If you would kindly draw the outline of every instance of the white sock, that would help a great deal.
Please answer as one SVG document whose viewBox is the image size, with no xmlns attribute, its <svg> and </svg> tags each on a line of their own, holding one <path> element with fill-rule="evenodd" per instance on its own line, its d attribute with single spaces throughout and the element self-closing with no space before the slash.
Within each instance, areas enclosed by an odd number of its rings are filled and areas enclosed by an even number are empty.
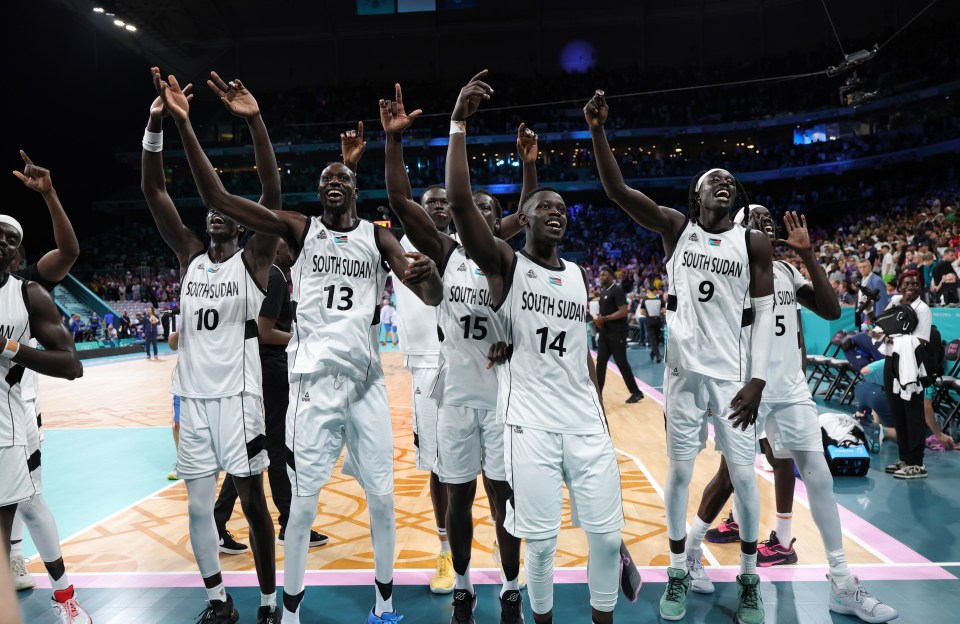
<svg viewBox="0 0 960 624">
<path fill-rule="evenodd" d="M 700 516 L 695 516 L 693 523 L 687 534 L 686 545 L 688 549 L 698 549 L 700 548 L 705 537 L 706 531 L 710 528 L 710 524 L 705 522 L 698 517 Z"/>
<path fill-rule="evenodd" d="M 676 569 L 685 571 L 686 573 L 687 567 L 687 560 L 686 553 L 685 551 L 682 553 L 670 553 L 670 563 L 669 567 Z"/>
<path fill-rule="evenodd" d="M 755 553 L 749 555 L 745 553 L 741 552 L 741 574 L 756 574 L 756 570 L 757 554 Z"/>
<path fill-rule="evenodd" d="M 503 585 L 500 592 L 501 597 L 508 591 L 515 590 L 519 591 L 519 575 L 512 580 L 507 580 Z"/>
<path fill-rule="evenodd" d="M 386 612 L 393 612 L 392 593 L 390 598 L 386 599 L 383 598 L 378 588 L 375 587 L 375 593 L 376 601 L 374 613 L 379 617 Z"/>
<path fill-rule="evenodd" d="M 455 587 L 458 589 L 467 589 L 471 594 L 476 593 L 470 577 L 470 567 L 468 566 L 463 575 L 457 574 L 455 572 Z"/>
<path fill-rule="evenodd" d="M 783 546 L 789 548 L 792 537 L 792 520 L 793 514 L 777 512 L 776 517 L 776 526 L 775 530 L 779 541 Z"/>
<path fill-rule="evenodd" d="M 19 540 L 16 542 L 11 542 L 10 551 L 10 558 L 13 559 L 18 557 L 22 557 L 23 541 Z"/>
<path fill-rule="evenodd" d="M 211 602 L 216 600 L 224 602 L 226 601 L 226 592 L 224 584 L 221 583 L 214 587 L 206 589 L 208 600 Z"/>
<path fill-rule="evenodd" d="M 842 548 L 835 551 L 826 552 L 831 577 L 839 584 L 840 584 L 852 575 L 847 564 L 845 552 Z"/>
<path fill-rule="evenodd" d="M 275 590 L 272 594 L 265 594 L 261 593 L 261 607 L 268 606 L 274 609 L 277 607 L 277 594 Z"/>
<path fill-rule="evenodd" d="M 437 531 L 440 543 L 441 549 L 441 553 L 450 553 L 451 551 L 446 529 L 438 528 Z"/>
<path fill-rule="evenodd" d="M 48 572 L 48 577 L 51 583 L 51 588 L 55 591 L 59 591 L 68 589 L 72 583 L 69 582 L 68 575 L 66 572 L 58 579 L 54 579 Z"/>
</svg>

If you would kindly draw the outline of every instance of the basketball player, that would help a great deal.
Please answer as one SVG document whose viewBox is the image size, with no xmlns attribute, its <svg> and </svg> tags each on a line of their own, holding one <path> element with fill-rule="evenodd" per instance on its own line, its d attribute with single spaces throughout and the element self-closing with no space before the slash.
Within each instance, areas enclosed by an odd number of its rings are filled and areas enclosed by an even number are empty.
<svg viewBox="0 0 960 624">
<path fill-rule="evenodd" d="M 21 396 L 25 406 L 30 473 L 37 492 L 31 499 L 19 504 L 11 535 L 11 570 L 16 588 L 20 590 L 34 587 L 34 577 L 27 571 L 22 554 L 22 540 L 25 525 L 29 530 L 48 574 L 53 589 L 52 606 L 60 622 L 89 622 L 89 615 L 79 603 L 66 573 L 56 522 L 42 494 L 41 461 L 41 417 L 39 401 L 39 376 L 33 370 L 24 370 L 20 383 Z M 49 170 L 34 164 L 21 149 L 20 153 L 25 163 L 24 172 L 13 172 L 26 187 L 39 192 L 44 199 L 51 216 L 57 248 L 46 253 L 37 263 L 24 266 L 26 252 L 21 244 L 9 269 L 19 277 L 39 284 L 49 293 L 66 277 L 79 255 L 79 244 L 72 226 L 53 186 Z M 29 345 L 36 347 L 36 340 Z"/>
<path fill-rule="evenodd" d="M 262 473 L 268 463 L 264 442 L 264 415 L 256 317 L 264 298 L 269 268 L 274 260 L 277 240 L 257 233 L 242 248 L 239 244 L 245 229 L 227 217 L 200 191 L 207 209 L 206 227 L 210 240 L 209 248 L 184 225 L 165 188 L 162 155 L 162 118 L 169 114 L 176 119 L 195 180 L 206 161 L 189 124 L 189 97 L 178 89 L 173 93 L 153 67 L 153 83 L 160 96 L 152 104 L 142 152 L 143 191 L 162 238 L 178 256 L 181 272 L 181 307 L 184 320 L 179 333 L 179 354 L 170 391 L 182 399 L 176 475 L 186 482 L 191 542 L 209 600 L 200 621 L 220 624 L 237 622 L 239 615 L 223 584 L 218 555 L 219 540 L 212 510 L 220 469 L 232 475 L 248 524 L 261 595 L 257 617 L 260 624 L 276 624 L 281 618 L 277 605 L 273 526 L 264 495 Z M 232 81 L 220 96 L 230 111 L 247 120 L 254 146 L 258 172 L 264 192 L 261 202 L 279 208 L 280 192 L 276 159 L 256 101 L 239 81 Z M 214 72 L 210 74 L 217 84 L 222 83 Z"/>
<path fill-rule="evenodd" d="M 685 515 L 695 457 L 706 444 L 708 409 L 713 411 L 717 443 L 728 463 L 736 490 L 735 497 L 741 534 L 741 574 L 737 577 L 739 598 L 737 617 L 742 624 L 759 624 L 764 618 L 756 565 L 757 541 L 759 526 L 759 495 L 753 470 L 757 412 L 768 374 L 767 368 L 773 335 L 773 281 L 770 242 L 765 235 L 731 222 L 730 211 L 738 197 L 746 204 L 744 193 L 730 172 L 716 168 L 695 176 L 688 191 L 689 215 L 661 206 L 643 194 L 626 186 L 603 129 L 609 110 L 602 91 L 597 91 L 583 110 L 591 133 L 600 177 L 608 197 L 626 211 L 640 225 L 661 235 L 667 258 L 670 292 L 664 389 L 669 469 L 665 492 L 665 505 L 671 554 L 666 591 L 660 601 L 660 615 L 667 620 L 681 620 L 686 612 L 686 595 L 692 581 L 687 571 Z"/>
<path fill-rule="evenodd" d="M 588 292 L 585 275 L 579 267 L 560 260 L 557 250 L 566 226 L 566 206 L 556 191 L 543 187 L 533 190 L 521 205 L 519 219 L 527 234 L 524 248 L 518 253 L 496 238 L 472 198 L 465 139 L 466 121 L 494 91 L 483 80 L 486 70 L 476 75 L 461 91 L 452 115 L 446 181 L 451 209 L 464 249 L 487 279 L 487 293 L 476 293 L 485 297 L 496 314 L 489 329 L 500 332 L 513 351 L 509 361 L 499 368 L 498 418 L 504 422 L 505 472 L 510 489 L 504 523 L 510 534 L 527 541 L 526 564 L 529 598 L 536 623 L 553 622 L 553 564 L 561 522 L 563 483 L 568 484 L 576 523 L 586 529 L 590 550 L 588 578 L 592 619 L 596 623 L 612 623 L 619 585 L 621 530 L 624 524 L 618 465 L 597 390 L 595 373 L 584 330 Z M 469 334 L 478 333 L 483 324 L 470 318 Z"/>
<path fill-rule="evenodd" d="M 8 555 L 13 521 L 19 504 L 28 501 L 39 493 L 40 482 L 31 478 L 27 422 L 36 418 L 24 403 L 19 385 L 25 368 L 38 373 L 72 380 L 82 375 L 83 370 L 72 341 L 49 294 L 42 286 L 10 273 L 9 268 L 23 240 L 23 228 L 15 218 L 0 214 L 0 308 L 4 313 L 0 327 L 0 419 L 0 511 L 0 538 Z M 76 602 L 71 585 L 54 596 L 54 609 L 61 621 L 69 621 L 68 616 L 84 624 L 90 621 L 89 616 Z M 61 565 L 52 561 L 57 580 L 66 578 Z M 31 347 L 31 339 L 35 339 L 42 349 Z"/>
<path fill-rule="evenodd" d="M 496 419 L 497 377 L 486 369 L 487 353 L 499 334 L 490 322 L 494 317 L 482 272 L 449 232 L 450 219 L 445 191 L 437 185 L 426 190 L 420 205 L 414 201 L 403 160 L 402 133 L 410 127 L 420 110 L 406 114 L 399 83 L 395 88 L 395 101 L 380 100 L 381 121 L 386 133 L 386 178 L 390 205 L 402 223 L 411 247 L 421 250 L 436 263 L 443 280 L 443 300 L 438 309 L 428 310 L 432 326 L 423 329 L 436 337 L 439 329 L 437 368 L 419 387 L 438 405 L 433 425 L 435 437 L 431 458 L 435 474 L 449 494 L 449 534 L 455 578 L 453 623 L 472 622 L 477 597 L 469 574 L 473 535 L 472 507 L 476 494 L 478 474 L 484 474 L 495 525 L 504 581 L 500 596 L 502 623 L 522 622 L 522 600 L 519 589 L 520 540 L 504 530 L 505 507 L 509 493 L 504 466 L 502 425 Z M 490 196 L 476 193 L 473 201 L 483 204 L 484 225 L 495 235 L 499 234 L 502 215 L 499 203 Z M 421 435 L 419 453 L 425 452 Z"/>
<path fill-rule="evenodd" d="M 346 443 L 351 471 L 364 489 L 369 510 L 375 563 L 376 603 L 368 615 L 368 624 L 400 621 L 392 603 L 395 526 L 393 498 L 393 436 L 383 374 L 374 332 L 378 305 L 389 269 L 401 277 L 430 304 L 438 304 L 443 286 L 433 263 L 423 255 L 406 253 L 389 231 L 351 216 L 357 195 L 355 174 L 342 163 L 332 163 L 322 170 L 317 194 L 324 214 L 319 218 L 275 210 L 226 192 L 201 149 L 184 112 L 179 123 L 197 184 L 206 202 L 255 231 L 282 238 L 297 256 L 291 273 L 296 311 L 288 353 L 290 364 L 290 401 L 286 426 L 289 473 L 293 494 L 285 541 L 283 619 L 286 624 L 299 623 L 310 526 L 316 515 L 319 495 Z M 165 97 L 186 106 L 186 98 L 173 77 L 169 84 L 161 83 Z"/>
<path fill-rule="evenodd" d="M 771 241 L 786 245 L 799 256 L 812 279 L 808 283 L 790 263 L 779 259 L 773 263 L 776 297 L 774 338 L 770 366 L 770 387 L 764 391 L 760 417 L 766 432 L 765 451 L 774 457 L 777 518 L 777 529 L 760 549 L 758 560 L 761 566 L 798 562 L 791 537 L 792 508 L 795 480 L 791 458 L 795 461 L 807 488 L 811 511 L 824 543 L 830 571 L 829 609 L 837 613 L 855 615 L 868 622 L 886 622 L 899 616 L 897 611 L 870 595 L 849 570 L 843 545 L 840 520 L 833 489 L 833 481 L 824 458 L 818 414 L 803 372 L 802 339 L 798 303 L 830 321 L 840 317 L 839 303 L 824 271 L 819 265 L 810 243 L 805 217 L 788 212 L 783 216 L 787 240 L 777 240 L 774 222 L 765 206 L 751 205 L 749 226 L 764 233 Z M 702 541 L 709 526 L 719 514 L 733 490 L 726 463 L 722 457 L 719 472 L 707 486 L 697 515 L 688 535 L 687 563 L 692 579 L 692 589 L 700 593 L 712 593 L 713 585 L 700 562 Z"/>
</svg>

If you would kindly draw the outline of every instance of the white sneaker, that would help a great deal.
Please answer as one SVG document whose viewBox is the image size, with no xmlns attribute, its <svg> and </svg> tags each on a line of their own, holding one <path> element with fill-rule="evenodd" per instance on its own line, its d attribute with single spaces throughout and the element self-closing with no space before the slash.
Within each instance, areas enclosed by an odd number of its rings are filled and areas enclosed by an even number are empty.
<svg viewBox="0 0 960 624">
<path fill-rule="evenodd" d="M 840 585 L 828 575 L 830 581 L 829 610 L 839 614 L 854 615 L 871 624 L 887 622 L 898 617 L 898 612 L 893 608 L 881 602 L 865 590 L 856 576 L 850 576 Z"/>
<path fill-rule="evenodd" d="M 51 599 L 53 609 L 59 620 L 62 624 L 93 624 L 93 620 L 86 610 L 79 604 L 71 586 L 68 590 L 56 591 Z M 71 596 L 62 602 L 57 599 L 59 594 L 63 594 L 68 592 Z"/>
<path fill-rule="evenodd" d="M 10 559 L 10 566 L 11 574 L 16 591 L 20 591 L 35 588 L 35 580 L 33 574 L 27 570 L 24 558 L 21 556 L 17 556 Z"/>
<path fill-rule="evenodd" d="M 503 570 L 503 568 L 500 557 L 499 545 L 495 539 L 492 555 L 499 568 L 501 584 L 505 584 L 507 580 Z M 519 569 L 518 582 L 518 589 L 523 590 L 526 586 L 526 581 L 523 561 L 521 560 Z"/>
<path fill-rule="evenodd" d="M 687 564 L 687 570 L 691 579 L 691 590 L 697 593 L 704 594 L 710 594 L 714 593 L 715 589 L 714 585 L 710 579 L 701 561 L 702 555 L 702 549 L 698 548 L 696 549 L 690 549 L 686 552 Z"/>
</svg>

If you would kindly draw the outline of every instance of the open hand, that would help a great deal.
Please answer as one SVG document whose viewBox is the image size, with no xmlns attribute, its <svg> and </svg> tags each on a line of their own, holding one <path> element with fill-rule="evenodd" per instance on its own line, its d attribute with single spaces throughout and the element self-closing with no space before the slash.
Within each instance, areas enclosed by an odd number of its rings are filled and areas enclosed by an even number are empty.
<svg viewBox="0 0 960 624">
<path fill-rule="evenodd" d="M 381 122 L 385 131 L 389 134 L 396 133 L 401 133 L 408 129 L 416 118 L 422 114 L 422 109 L 417 109 L 408 114 L 405 111 L 401 87 L 399 83 L 395 83 L 395 97 L 394 101 L 381 99 L 379 102 Z"/>
<path fill-rule="evenodd" d="M 463 121 L 475 113 L 481 101 L 485 100 L 489 100 L 493 92 L 492 87 L 481 80 L 489 71 L 485 69 L 474 76 L 467 85 L 462 88 L 460 92 L 451 118 L 456 121 Z"/>
<path fill-rule="evenodd" d="M 363 122 L 359 120 L 357 130 L 349 130 L 340 134 L 343 163 L 350 163 L 355 166 L 359 161 L 366 147 L 366 143 L 363 138 L 364 128 Z"/>
<path fill-rule="evenodd" d="M 520 158 L 523 163 L 530 163 L 535 162 L 538 156 L 538 135 L 521 123 L 518 129 L 517 148 Z"/>
<path fill-rule="evenodd" d="M 791 212 L 787 211 L 784 215 L 784 226 L 787 233 L 787 238 L 779 240 L 776 243 L 785 244 L 795 251 L 799 252 L 812 249 L 805 215 L 798 216 L 796 211 Z"/>
<path fill-rule="evenodd" d="M 150 109 L 150 114 L 151 118 L 161 119 L 169 115 L 169 113 L 164 104 L 160 96 L 158 95 L 151 104 Z M 191 92 L 193 86 L 192 83 L 186 86 L 183 90 L 183 92 L 187 97 L 188 102 L 193 99 L 194 96 Z"/>
<path fill-rule="evenodd" d="M 189 97 L 181 88 L 175 76 L 169 74 L 167 82 L 162 79 L 159 68 L 151 68 L 155 88 L 162 101 L 163 105 L 168 113 L 176 119 L 182 121 L 187 119 L 189 115 Z"/>
<path fill-rule="evenodd" d="M 585 118 L 590 128 L 600 128 L 605 124 L 609 112 L 609 108 L 605 100 L 605 95 L 603 90 L 596 90 L 593 96 L 584 107 L 584 112 Z"/>
<path fill-rule="evenodd" d="M 765 382 L 757 379 L 754 379 L 749 382 L 738 392 L 730 403 L 730 406 L 734 411 L 727 417 L 733 421 L 733 426 L 745 431 L 750 426 L 756 422 Z"/>
<path fill-rule="evenodd" d="M 223 81 L 215 71 L 210 71 L 211 79 L 207 81 L 208 86 L 214 91 L 232 114 L 245 119 L 256 116 L 260 112 L 258 104 L 252 94 L 246 88 L 238 78 L 227 83 Z"/>
<path fill-rule="evenodd" d="M 429 278 L 431 274 L 437 272 L 435 263 L 426 255 L 416 252 L 408 252 L 403 255 L 410 261 L 401 281 L 405 284 L 415 284 L 423 281 Z"/>
<path fill-rule="evenodd" d="M 17 171 L 13 171 L 13 175 L 17 177 L 24 185 L 33 190 L 42 193 L 48 193 L 52 191 L 53 187 L 50 172 L 49 170 L 35 165 L 22 149 L 19 153 L 25 164 L 23 172 Z"/>
</svg>

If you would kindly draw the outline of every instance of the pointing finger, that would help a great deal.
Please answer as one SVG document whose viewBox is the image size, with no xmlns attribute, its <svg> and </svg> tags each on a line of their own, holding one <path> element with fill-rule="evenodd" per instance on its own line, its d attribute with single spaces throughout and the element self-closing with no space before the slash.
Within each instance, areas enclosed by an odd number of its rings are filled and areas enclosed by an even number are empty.
<svg viewBox="0 0 960 624">
<path fill-rule="evenodd" d="M 11 172 L 13 173 L 13 175 L 17 177 L 20 181 L 25 183 L 27 179 L 27 178 L 22 172 L 15 170 Z"/>
<path fill-rule="evenodd" d="M 364 130 L 364 126 L 363 121 L 359 121 L 358 124 L 357 131 L 357 135 L 362 138 Z"/>
<path fill-rule="evenodd" d="M 211 71 L 210 74 L 214 82 L 219 90 L 224 91 L 228 91 L 229 87 L 225 81 L 214 71 Z"/>
<path fill-rule="evenodd" d="M 486 76 L 488 74 L 488 70 L 484 69 L 473 77 L 470 81 L 471 83 L 477 81 L 482 78 Z"/>
<path fill-rule="evenodd" d="M 34 164 L 32 161 L 25 152 L 23 149 L 19 150 L 20 155 L 24 162 L 28 165 L 32 165 Z"/>
</svg>

